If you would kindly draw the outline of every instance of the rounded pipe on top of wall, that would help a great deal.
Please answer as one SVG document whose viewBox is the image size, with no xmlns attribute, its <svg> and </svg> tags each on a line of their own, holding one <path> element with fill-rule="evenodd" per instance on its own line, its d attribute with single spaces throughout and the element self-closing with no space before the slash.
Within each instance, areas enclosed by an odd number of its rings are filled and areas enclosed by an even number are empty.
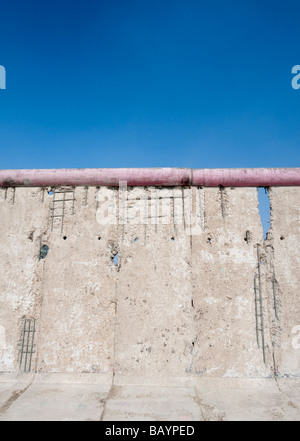
<svg viewBox="0 0 300 441">
<path fill-rule="evenodd" d="M 197 169 L 193 170 L 193 185 L 199 186 L 218 187 L 216 186 L 231 187 L 260 187 L 283 186 L 300 186 L 300 168 L 242 168 L 240 169 Z"/>
<path fill-rule="evenodd" d="M 136 186 L 182 186 L 231 187 L 260 187 L 283 186 L 300 186 L 300 168 L 251 168 L 229 169 L 201 169 L 179 168 L 107 168 L 105 169 L 39 169 L 17 170 L 0 170 L 0 187 L 44 187 L 67 186 L 105 186 L 118 187 L 119 185 Z"/>
</svg>

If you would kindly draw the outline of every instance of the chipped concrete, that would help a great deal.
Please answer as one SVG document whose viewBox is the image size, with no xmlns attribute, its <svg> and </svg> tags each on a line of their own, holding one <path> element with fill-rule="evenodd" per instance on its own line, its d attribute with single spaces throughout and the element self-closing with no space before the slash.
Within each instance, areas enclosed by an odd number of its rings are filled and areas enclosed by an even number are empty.
<svg viewBox="0 0 300 441">
<path fill-rule="evenodd" d="M 0 188 L 0 266 L 0 419 L 79 419 L 220 420 L 244 419 L 299 420 L 300 329 L 299 314 L 299 227 L 300 187 L 275 187 L 270 189 L 271 227 L 264 243 L 256 188 L 199 188 L 195 187 L 167 188 L 142 187 L 128 188 L 126 219 L 123 210 L 123 189 L 102 187 L 16 188 Z M 31 374 L 20 373 L 20 342 L 25 317 L 37 320 L 32 349 L 26 333 L 23 342 L 31 356 Z M 46 257 L 40 253 L 43 246 L 49 247 Z M 109 222 L 103 222 L 103 215 L 109 215 Z"/>
</svg>

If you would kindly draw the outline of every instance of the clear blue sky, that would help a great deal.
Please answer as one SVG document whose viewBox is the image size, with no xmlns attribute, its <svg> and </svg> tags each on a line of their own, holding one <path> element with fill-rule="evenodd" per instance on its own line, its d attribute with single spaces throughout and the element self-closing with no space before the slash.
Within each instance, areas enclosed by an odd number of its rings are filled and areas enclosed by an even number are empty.
<svg viewBox="0 0 300 441">
<path fill-rule="evenodd" d="M 37 1 L 1 1 L 0 16 L 0 64 L 7 69 L 7 90 L 0 90 L 0 168 L 145 167 L 280 167 L 300 166 L 300 91 L 291 87 L 292 67 L 300 62 L 300 0 L 223 0 L 209 1 L 177 0 Z"/>
</svg>

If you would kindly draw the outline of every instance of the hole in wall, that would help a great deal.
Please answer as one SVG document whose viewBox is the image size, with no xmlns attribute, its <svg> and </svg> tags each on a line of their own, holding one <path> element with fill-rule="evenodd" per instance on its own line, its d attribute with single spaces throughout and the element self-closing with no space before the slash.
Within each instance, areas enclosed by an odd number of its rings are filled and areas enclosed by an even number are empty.
<svg viewBox="0 0 300 441">
<path fill-rule="evenodd" d="M 175 238 L 173 237 L 171 237 L 171 241 L 175 241 Z"/>
<path fill-rule="evenodd" d="M 139 239 L 137 238 L 135 238 L 134 241 L 136 243 L 138 243 Z"/>
<path fill-rule="evenodd" d="M 63 240 L 67 240 L 67 236 L 63 236 Z"/>
<path fill-rule="evenodd" d="M 54 194 L 53 190 L 49 190 L 51 191 L 48 191 L 48 195 L 52 196 Z"/>
<path fill-rule="evenodd" d="M 251 241 L 252 237 L 252 236 L 251 232 L 248 230 L 247 229 L 244 239 L 244 241 L 247 242 L 248 245 Z"/>
<path fill-rule="evenodd" d="M 207 243 L 210 243 L 211 245 L 211 238 L 209 236 L 207 239 Z"/>
<path fill-rule="evenodd" d="M 40 249 L 40 259 L 45 259 L 48 253 L 49 249 L 50 248 L 46 245 L 43 245 Z"/>
<path fill-rule="evenodd" d="M 100 241 L 102 239 L 101 236 L 98 236 L 98 240 Z"/>
<path fill-rule="evenodd" d="M 280 240 L 284 240 L 284 236 L 282 236 L 281 235 Z"/>
<path fill-rule="evenodd" d="M 34 233 L 34 231 L 33 231 L 28 235 L 28 239 L 31 241 L 33 241 Z"/>
<path fill-rule="evenodd" d="M 270 225 L 270 206 L 269 191 L 267 187 L 260 187 L 259 186 L 258 191 L 259 212 L 263 231 L 263 237 L 266 241 L 267 233 L 269 231 Z"/>
<path fill-rule="evenodd" d="M 115 266 L 118 267 L 119 261 L 119 257 L 118 253 L 116 253 L 113 258 L 114 259 L 112 259 Z"/>
</svg>

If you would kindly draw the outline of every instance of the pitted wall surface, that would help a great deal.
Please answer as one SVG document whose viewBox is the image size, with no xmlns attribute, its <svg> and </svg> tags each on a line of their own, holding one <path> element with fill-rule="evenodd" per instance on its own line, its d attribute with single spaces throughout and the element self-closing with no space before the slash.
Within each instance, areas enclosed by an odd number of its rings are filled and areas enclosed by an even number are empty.
<svg viewBox="0 0 300 441">
<path fill-rule="evenodd" d="M 239 188 L 179 187 L 169 188 L 139 187 L 124 189 L 101 187 L 13 188 L 0 188 L 0 373 L 17 373 L 22 369 L 24 357 L 30 357 L 30 371 L 38 373 L 85 373 L 134 377 L 300 377 L 299 263 L 300 187 L 274 187 L 270 188 L 271 228 L 264 242 L 258 207 L 257 189 L 252 187 Z M 24 319 L 35 319 L 36 326 L 33 340 L 31 331 L 24 334 Z M 49 247 L 46 257 L 40 254 L 43 244 Z"/>
</svg>

